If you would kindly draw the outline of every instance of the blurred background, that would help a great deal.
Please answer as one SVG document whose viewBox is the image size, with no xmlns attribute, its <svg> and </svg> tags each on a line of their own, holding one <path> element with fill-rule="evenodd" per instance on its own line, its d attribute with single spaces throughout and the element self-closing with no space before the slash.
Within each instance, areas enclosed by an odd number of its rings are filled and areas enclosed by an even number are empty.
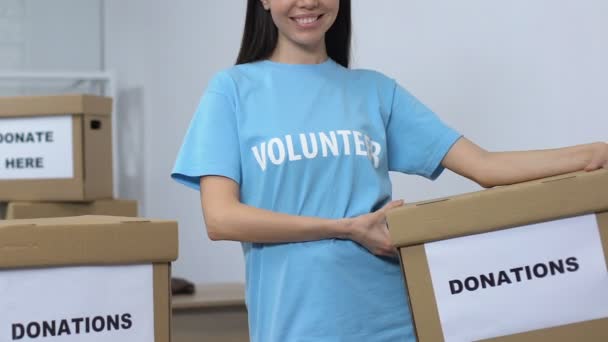
<svg viewBox="0 0 608 342">
<path fill-rule="evenodd" d="M 115 196 L 139 200 L 140 216 L 179 220 L 180 257 L 173 267 L 173 275 L 199 283 L 244 282 L 244 265 L 240 245 L 235 242 L 210 242 L 206 235 L 197 193 L 171 181 L 169 176 L 181 141 L 199 99 L 213 74 L 234 64 L 240 44 L 246 1 L 152 0 L 0 0 L 0 95 L 88 93 L 115 97 L 114 125 Z M 539 149 L 606 140 L 608 123 L 606 96 L 608 85 L 608 2 L 601 0 L 486 1 L 396 0 L 373 1 L 353 0 L 353 36 L 352 67 L 378 70 L 395 79 L 434 110 L 447 122 L 473 141 L 490 150 Z M 413 176 L 392 174 L 394 197 L 411 202 L 478 190 L 476 185 L 447 171 L 439 180 L 432 182 Z"/>
</svg>

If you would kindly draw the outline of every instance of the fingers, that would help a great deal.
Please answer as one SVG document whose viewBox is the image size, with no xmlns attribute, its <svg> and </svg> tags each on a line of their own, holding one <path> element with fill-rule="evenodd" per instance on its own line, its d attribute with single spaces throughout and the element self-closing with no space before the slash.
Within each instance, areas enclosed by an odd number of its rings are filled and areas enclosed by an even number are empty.
<svg viewBox="0 0 608 342">
<path fill-rule="evenodd" d="M 377 255 L 387 257 L 394 257 L 392 258 L 398 257 L 398 249 L 394 247 L 383 249 L 382 252 L 377 254 Z"/>
<path fill-rule="evenodd" d="M 399 256 L 399 252 L 397 248 L 393 247 L 391 255 L 391 257 L 398 258 Z"/>
<path fill-rule="evenodd" d="M 586 171 L 593 171 L 602 168 L 607 168 L 608 164 L 608 145 L 601 143 L 597 143 L 592 145 L 594 148 L 593 156 L 591 161 L 589 163 L 584 169 Z"/>
<path fill-rule="evenodd" d="M 404 205 L 404 201 L 402 200 L 393 200 L 395 201 L 391 201 L 384 205 L 384 206 L 379 210 L 384 212 Z"/>
<path fill-rule="evenodd" d="M 604 165 L 602 165 L 602 160 L 598 159 L 594 159 L 586 166 L 584 170 L 587 171 L 593 171 L 598 169 L 602 167 L 607 167 Z"/>
<path fill-rule="evenodd" d="M 393 246 L 389 244 L 381 247 L 379 247 L 373 251 L 373 254 L 378 256 L 389 257 L 397 257 L 398 255 L 398 249 Z"/>
</svg>

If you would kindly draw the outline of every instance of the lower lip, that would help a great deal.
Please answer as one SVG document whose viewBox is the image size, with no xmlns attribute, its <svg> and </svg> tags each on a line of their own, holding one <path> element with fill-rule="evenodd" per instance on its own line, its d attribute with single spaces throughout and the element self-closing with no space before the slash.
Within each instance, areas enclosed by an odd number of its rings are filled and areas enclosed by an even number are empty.
<svg viewBox="0 0 608 342">
<path fill-rule="evenodd" d="M 307 29 L 315 28 L 319 26 L 320 26 L 320 22 L 323 15 L 322 15 L 319 17 L 314 21 L 309 23 L 300 23 L 294 19 L 292 19 L 296 24 L 296 26 L 300 28 Z"/>
</svg>

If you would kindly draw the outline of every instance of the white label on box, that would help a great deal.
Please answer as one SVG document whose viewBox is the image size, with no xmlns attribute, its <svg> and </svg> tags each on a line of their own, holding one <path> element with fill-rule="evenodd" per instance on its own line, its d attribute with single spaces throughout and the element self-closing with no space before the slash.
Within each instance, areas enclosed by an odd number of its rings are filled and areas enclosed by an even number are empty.
<svg viewBox="0 0 608 342">
<path fill-rule="evenodd" d="M 154 342 L 153 285 L 153 265 L 126 265 L 124 266 L 100 266 L 13 270 L 0 270 L 0 342 L 26 341 L 63 342 L 99 342 L 103 341 L 124 342 Z"/>
<path fill-rule="evenodd" d="M 608 274 L 595 215 L 582 216 L 424 244 L 440 319 L 445 341 L 471 341 L 490 338 L 606 317 L 608 317 Z"/>
<path fill-rule="evenodd" d="M 25 179 L 45 179 L 72 178 L 74 174 L 73 147 L 72 116 L 68 115 L 61 116 L 28 117 L 18 118 L 0 118 L 0 180 Z"/>
</svg>

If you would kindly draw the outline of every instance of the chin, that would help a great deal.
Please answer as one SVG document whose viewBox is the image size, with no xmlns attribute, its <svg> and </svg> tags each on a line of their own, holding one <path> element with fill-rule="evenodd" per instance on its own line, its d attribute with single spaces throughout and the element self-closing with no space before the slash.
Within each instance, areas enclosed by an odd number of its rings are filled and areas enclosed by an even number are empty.
<svg viewBox="0 0 608 342">
<path fill-rule="evenodd" d="M 316 36 L 312 37 L 312 36 L 305 37 L 299 36 L 295 36 L 297 37 L 292 37 L 292 42 L 293 42 L 299 46 L 309 48 L 315 48 L 322 44 L 323 44 L 324 40 L 323 41 L 323 36 Z"/>
<path fill-rule="evenodd" d="M 295 41 L 295 43 L 299 46 L 303 47 L 307 49 L 314 49 L 316 48 L 324 42 L 321 40 L 311 40 L 313 41 L 307 40 L 305 41 L 303 40 L 299 41 Z"/>
</svg>

